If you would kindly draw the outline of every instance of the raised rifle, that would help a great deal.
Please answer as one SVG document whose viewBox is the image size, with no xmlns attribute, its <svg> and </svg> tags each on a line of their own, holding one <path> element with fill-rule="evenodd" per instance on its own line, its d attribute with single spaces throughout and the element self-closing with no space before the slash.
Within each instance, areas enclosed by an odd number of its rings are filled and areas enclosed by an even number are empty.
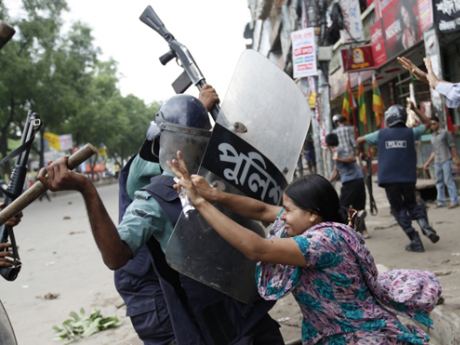
<svg viewBox="0 0 460 345">
<path fill-rule="evenodd" d="M 16 164 L 11 174 L 7 190 L 3 191 L 6 196 L 5 201 L 5 207 L 12 202 L 22 194 L 24 187 L 25 180 L 27 172 L 27 165 L 30 151 L 36 134 L 39 130 L 42 124 L 42 123 L 39 117 L 36 113 L 28 113 L 22 136 L 20 147 L 5 157 L 0 163 L 6 162 L 9 159 L 17 155 Z M 5 224 L 0 223 L 0 243 L 11 243 L 13 266 L 5 268 L 0 268 L 0 274 L 7 280 L 12 281 L 16 279 L 21 267 L 21 263 L 12 227 Z"/>
<path fill-rule="evenodd" d="M 164 24 L 151 6 L 147 6 L 141 15 L 140 20 L 154 30 L 168 42 L 170 50 L 159 58 L 161 64 L 165 65 L 173 59 L 176 58 L 183 69 L 184 70 L 178 78 L 174 81 L 172 85 L 176 93 L 179 94 L 184 92 L 193 84 L 200 89 L 206 84 L 206 80 L 200 70 L 187 47 L 176 40 L 174 36 L 167 30 Z M 214 105 L 213 109 L 210 112 L 215 121 L 220 111 L 219 105 Z"/>
</svg>

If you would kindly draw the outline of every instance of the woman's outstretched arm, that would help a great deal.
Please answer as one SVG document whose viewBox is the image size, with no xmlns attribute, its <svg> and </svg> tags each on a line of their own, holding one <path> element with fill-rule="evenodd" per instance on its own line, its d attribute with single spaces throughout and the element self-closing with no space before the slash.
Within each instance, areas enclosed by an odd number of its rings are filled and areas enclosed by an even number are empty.
<svg viewBox="0 0 460 345">
<path fill-rule="evenodd" d="M 282 207 L 269 204 L 250 197 L 221 191 L 214 187 L 210 186 L 204 177 L 197 175 L 192 175 L 191 179 L 199 194 L 209 201 L 216 202 L 235 213 L 247 218 L 259 220 L 265 223 L 269 223 L 274 222 Z"/>
<path fill-rule="evenodd" d="M 198 192 L 191 179 L 180 152 L 178 152 L 177 159 L 170 162 L 170 168 L 180 180 L 176 187 L 185 189 L 191 202 L 213 229 L 232 246 L 244 254 L 250 260 L 305 267 L 307 264 L 301 251 L 295 241 L 290 238 L 279 239 L 279 238 L 266 239 L 246 228 L 240 225 L 222 213 L 203 197 Z"/>
</svg>

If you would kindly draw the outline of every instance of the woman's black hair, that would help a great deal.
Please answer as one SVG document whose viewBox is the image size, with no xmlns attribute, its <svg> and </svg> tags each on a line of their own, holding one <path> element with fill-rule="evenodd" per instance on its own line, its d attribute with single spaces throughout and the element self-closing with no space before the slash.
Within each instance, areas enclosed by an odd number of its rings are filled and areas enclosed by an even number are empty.
<svg viewBox="0 0 460 345">
<path fill-rule="evenodd" d="M 304 210 L 310 210 L 320 215 L 323 221 L 346 223 L 346 212 L 341 208 L 338 195 L 336 191 L 330 182 L 322 176 L 315 174 L 304 176 L 292 182 L 285 190 L 286 195 L 295 203 L 295 205 Z"/>
</svg>

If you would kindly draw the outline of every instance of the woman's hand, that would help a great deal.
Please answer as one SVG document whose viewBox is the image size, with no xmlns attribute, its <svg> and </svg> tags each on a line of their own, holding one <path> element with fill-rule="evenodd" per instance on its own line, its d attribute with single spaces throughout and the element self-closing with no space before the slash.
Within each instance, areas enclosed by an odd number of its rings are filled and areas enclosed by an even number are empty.
<svg viewBox="0 0 460 345">
<path fill-rule="evenodd" d="M 170 169 L 176 175 L 179 180 L 177 184 L 174 185 L 174 187 L 179 193 L 181 190 L 185 190 L 188 197 L 193 205 L 197 206 L 206 200 L 198 193 L 197 189 L 193 183 L 187 167 L 183 158 L 182 151 L 177 151 L 176 155 L 176 159 L 167 162 Z"/>
<path fill-rule="evenodd" d="M 199 175 L 192 175 L 191 178 L 193 184 L 199 194 L 204 198 L 209 201 L 217 201 L 219 190 L 216 188 L 210 185 L 204 177 Z"/>
</svg>

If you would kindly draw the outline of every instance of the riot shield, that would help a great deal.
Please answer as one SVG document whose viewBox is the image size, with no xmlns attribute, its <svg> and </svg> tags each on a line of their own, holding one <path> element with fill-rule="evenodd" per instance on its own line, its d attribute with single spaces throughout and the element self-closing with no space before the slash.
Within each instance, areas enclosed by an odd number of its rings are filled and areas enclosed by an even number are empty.
<svg viewBox="0 0 460 345">
<path fill-rule="evenodd" d="M 203 176 L 211 183 L 228 192 L 247 195 L 272 204 L 280 204 L 283 190 L 292 178 L 310 123 L 311 113 L 304 96 L 292 80 L 281 70 L 257 52 L 248 50 L 243 53 L 237 65 L 226 95 L 222 103 L 222 107 L 204 156 L 198 173 Z M 166 257 L 169 264 L 179 272 L 246 303 L 251 302 L 257 295 L 254 275 L 256 263 L 247 259 L 214 232 L 195 209 L 186 215 L 181 214 L 166 248 Z M 220 209 L 234 220 L 264 237 L 266 232 L 261 224 L 252 220 L 244 219 L 224 209 Z"/>
<path fill-rule="evenodd" d="M 3 345 L 17 345 L 17 342 L 12 327 L 5 309 L 4 308 L 2 303 L 0 300 L 0 344 Z"/>
</svg>

